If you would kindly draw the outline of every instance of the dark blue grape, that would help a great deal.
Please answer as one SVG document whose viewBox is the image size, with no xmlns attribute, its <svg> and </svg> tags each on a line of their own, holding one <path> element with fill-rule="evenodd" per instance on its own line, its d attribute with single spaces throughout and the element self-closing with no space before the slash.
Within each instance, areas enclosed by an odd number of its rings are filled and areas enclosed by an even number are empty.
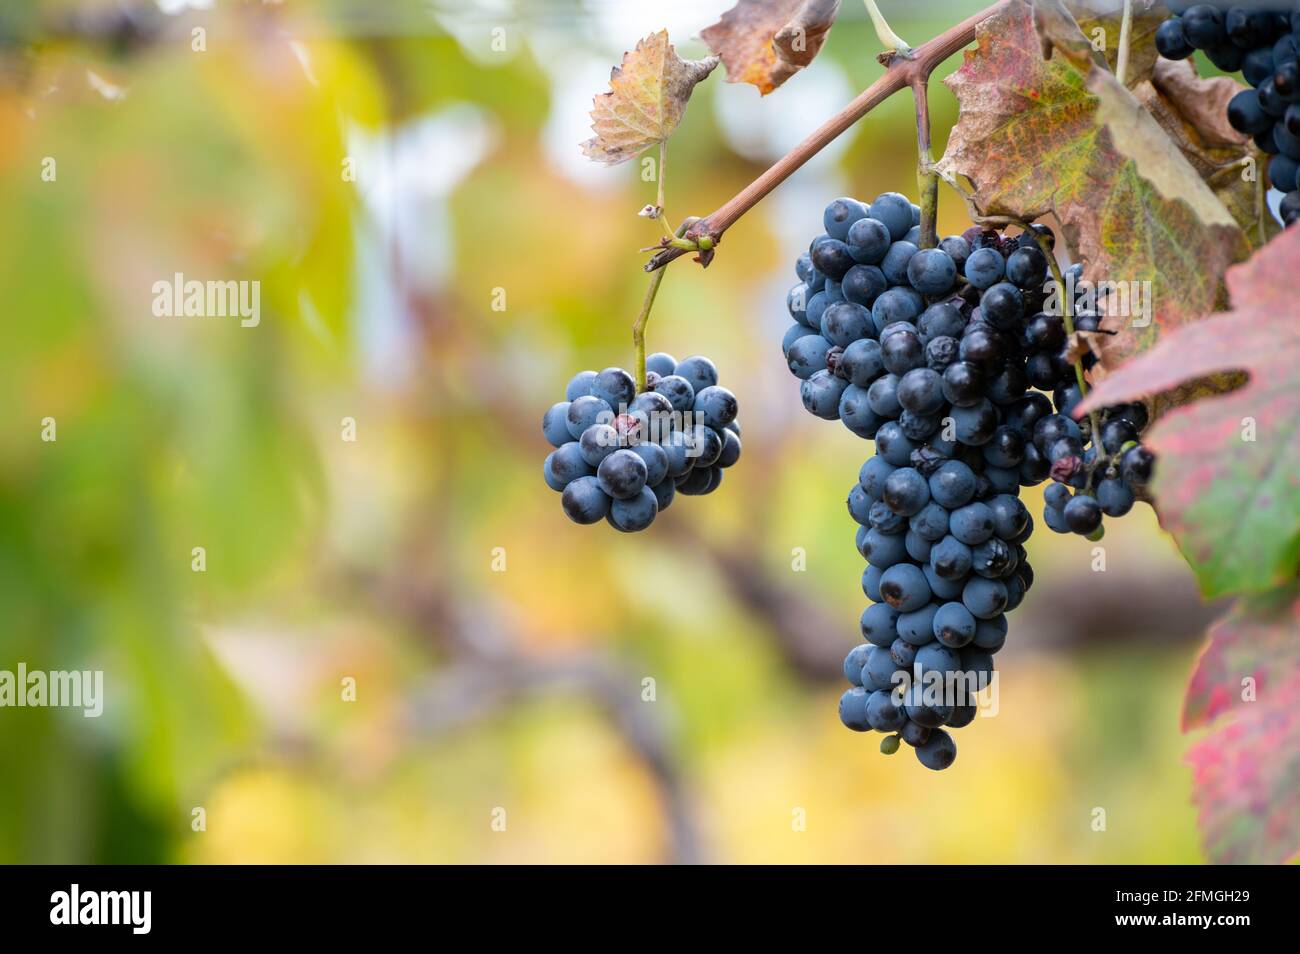
<svg viewBox="0 0 1300 954">
<path fill-rule="evenodd" d="M 1072 532 L 1082 535 L 1088 535 L 1101 526 L 1102 518 L 1102 509 L 1096 498 L 1081 494 L 1073 497 L 1063 508 L 1063 514 L 1066 524 Z"/>
<path fill-rule="evenodd" d="M 881 599 L 902 613 L 912 612 L 926 605 L 931 597 L 931 591 L 923 573 L 915 564 L 900 562 L 885 569 L 880 582 Z M 899 540 L 897 536 L 884 539 Z"/>
<path fill-rule="evenodd" d="M 797 340 L 791 345 L 787 355 L 787 361 L 790 371 L 798 378 L 806 380 L 819 370 L 825 370 L 827 366 L 827 356 L 833 344 L 819 334 L 810 334 Z"/>
<path fill-rule="evenodd" d="M 714 385 L 697 392 L 693 406 L 697 419 L 717 431 L 734 421 L 738 413 L 738 402 L 734 394 L 726 388 Z"/>
<path fill-rule="evenodd" d="M 857 340 L 867 338 L 873 330 L 871 313 L 863 305 L 847 301 L 834 304 L 827 308 L 822 318 L 821 327 L 823 337 L 842 348 L 846 347 Z"/>
<path fill-rule="evenodd" d="M 887 290 L 876 298 L 871 308 L 874 328 L 877 334 L 889 325 L 898 321 L 915 322 L 922 311 L 922 302 L 918 302 L 914 294 L 909 294 L 909 289 L 895 287 Z"/>
<path fill-rule="evenodd" d="M 913 611 L 900 613 L 897 623 L 899 638 L 916 646 L 922 646 L 933 641 L 933 618 L 938 608 L 938 604 L 930 602 Z"/>
<path fill-rule="evenodd" d="M 986 503 L 992 514 L 994 534 L 1005 540 L 1012 540 L 1021 534 L 1030 518 L 1028 510 L 1016 496 L 1004 493 L 994 497 Z"/>
<path fill-rule="evenodd" d="M 864 732 L 870 730 L 870 724 L 867 717 L 867 705 L 869 694 L 860 684 L 848 690 L 842 695 L 839 705 L 839 715 L 843 724 L 854 731 Z"/>
<path fill-rule="evenodd" d="M 861 617 L 861 629 L 863 638 L 874 645 L 888 649 L 898 637 L 897 624 L 900 614 L 886 603 L 877 601 L 873 603 L 864 610 Z"/>
<path fill-rule="evenodd" d="M 852 225 L 867 216 L 867 210 L 860 201 L 851 198 L 843 197 L 834 200 L 826 206 L 823 216 L 823 224 L 827 234 L 833 238 L 842 241 L 846 239 Z"/>
<path fill-rule="evenodd" d="M 614 417 L 612 407 L 603 399 L 593 396 L 583 396 L 571 401 L 567 413 L 567 423 L 571 438 L 575 441 L 590 427 L 598 423 L 610 423 Z"/>
<path fill-rule="evenodd" d="M 985 291 L 980 300 L 981 317 L 996 329 L 1004 331 L 1012 329 L 1024 314 L 1024 302 L 1020 290 L 1009 282 L 998 282 Z M 1021 248 L 1016 254 L 1030 251 Z"/>
<path fill-rule="evenodd" d="M 1194 53 L 1195 49 L 1185 35 L 1181 18 L 1175 17 L 1163 21 L 1157 29 L 1155 39 L 1156 49 L 1162 57 L 1172 60 L 1180 60 L 1188 58 Z"/>
<path fill-rule="evenodd" d="M 882 732 L 895 732 L 902 728 L 907 719 L 905 712 L 902 707 L 895 704 L 891 692 L 884 690 L 878 690 L 870 695 L 867 704 L 867 719 L 873 729 Z"/>
<path fill-rule="evenodd" d="M 576 441 L 570 441 L 555 450 L 548 458 L 550 472 L 562 487 L 581 477 L 589 475 L 593 472 L 593 468 L 588 464 L 583 456 L 580 444 Z"/>
<path fill-rule="evenodd" d="M 592 395 L 602 400 L 613 410 L 630 404 L 636 394 L 636 386 L 633 377 L 621 368 L 607 368 L 598 374 L 591 386 Z"/>
<path fill-rule="evenodd" d="M 847 382 L 824 369 L 816 372 L 801 384 L 801 397 L 804 407 L 811 413 L 818 417 L 829 420 L 838 419 L 840 400 L 847 386 Z"/>
<path fill-rule="evenodd" d="M 858 263 L 876 265 L 882 261 L 892 242 L 889 230 L 884 224 L 875 219 L 868 217 L 854 222 L 850 228 L 846 240 L 852 256 Z"/>
<path fill-rule="evenodd" d="M 742 447 L 741 440 L 738 434 L 729 426 L 718 432 L 723 442 L 722 452 L 714 463 L 718 468 L 728 468 L 735 465 L 740 458 Z"/>
<path fill-rule="evenodd" d="M 935 543 L 948 534 L 949 520 L 948 510 L 933 500 L 920 511 L 911 517 L 908 524 L 910 530 L 925 539 Z M 933 485 L 930 490 L 933 496 Z"/>
<path fill-rule="evenodd" d="M 879 442 L 888 425 L 883 425 L 877 433 L 877 455 L 868 458 L 860 470 L 859 477 L 859 482 L 865 491 L 874 499 L 882 498 L 885 481 L 896 467 L 880 456 Z"/>
<path fill-rule="evenodd" d="M 1047 277 L 1048 263 L 1041 250 L 1035 244 L 1016 249 L 1006 260 L 1005 269 L 1008 281 L 1013 285 L 1025 291 L 1031 291 L 1042 288 Z"/>
<path fill-rule="evenodd" d="M 898 376 L 891 373 L 876 379 L 868 389 L 868 399 L 871 409 L 882 418 L 896 418 L 903 411 L 897 397 Z"/>
<path fill-rule="evenodd" d="M 870 206 L 868 212 L 869 216 L 885 225 L 894 241 L 901 239 L 914 226 L 912 204 L 906 197 L 894 192 L 888 192 L 879 196 Z"/>
<path fill-rule="evenodd" d="M 654 520 L 658 510 L 657 497 L 651 489 L 643 486 L 637 494 L 627 499 L 613 499 L 606 519 L 612 526 L 623 532 L 638 532 L 649 527 Z"/>
<path fill-rule="evenodd" d="M 866 558 L 871 565 L 883 571 L 884 570 L 906 562 L 908 558 L 903 537 L 899 535 L 884 534 L 872 528 L 867 533 L 863 548 Z M 879 595 L 872 598 L 879 600 Z"/>
<path fill-rule="evenodd" d="M 840 359 L 840 370 L 854 386 L 864 389 L 868 388 L 872 382 L 884 372 L 881 348 L 878 342 L 869 338 L 864 338 L 853 342 L 846 346 Z"/>
<path fill-rule="evenodd" d="M 675 498 L 676 492 L 676 485 L 673 477 L 669 476 L 650 488 L 656 497 L 658 513 L 662 513 L 669 507 Z"/>
<path fill-rule="evenodd" d="M 842 391 L 838 411 L 839 417 L 846 427 L 855 434 L 865 439 L 874 439 L 883 420 L 871 409 L 868 393 L 864 388 L 851 384 Z"/>
<path fill-rule="evenodd" d="M 573 439 L 568 427 L 567 414 L 570 402 L 566 401 L 552 405 L 545 413 L 543 417 L 542 427 L 544 436 L 554 447 L 559 447 Z"/>
<path fill-rule="evenodd" d="M 1004 645 L 1008 630 L 1008 623 L 1005 615 L 1001 614 L 988 619 L 982 619 L 977 621 L 975 636 L 972 644 L 990 653 L 996 653 Z"/>
<path fill-rule="evenodd" d="M 695 393 L 693 387 L 684 377 L 674 374 L 661 377 L 655 386 L 655 392 L 666 398 L 674 411 L 685 413 L 693 409 L 695 402 Z M 797 329 L 801 332 L 796 338 L 809 335 L 808 329 L 796 324 L 791 330 Z"/>
<path fill-rule="evenodd" d="M 924 744 L 928 739 L 932 730 L 908 719 L 899 730 L 900 738 L 911 747 L 916 748 Z"/>
<path fill-rule="evenodd" d="M 945 602 L 936 613 L 933 625 L 934 636 L 943 645 L 952 649 L 958 649 L 972 642 L 977 633 L 977 622 L 968 609 L 960 602 Z"/>
<path fill-rule="evenodd" d="M 618 432 L 611 426 L 606 424 L 596 424 L 584 431 L 578 441 L 583 458 L 590 467 L 598 467 L 601 462 L 618 448 L 620 444 Z"/>
<path fill-rule="evenodd" d="M 905 536 L 905 546 L 909 557 L 921 564 L 927 563 L 934 543 L 909 530 Z"/>
<path fill-rule="evenodd" d="M 897 387 L 897 397 L 900 404 L 904 409 L 918 415 L 928 416 L 937 413 L 945 404 L 942 389 L 942 379 L 940 374 L 928 368 L 914 368 L 903 375 Z"/>
<path fill-rule="evenodd" d="M 982 543 L 991 537 L 994 531 L 993 511 L 986 504 L 977 501 L 953 510 L 950 514 L 950 533 L 959 541 L 969 546 L 975 546 Z"/>
<path fill-rule="evenodd" d="M 829 281 L 840 282 L 849 269 L 857 263 L 851 254 L 849 248 L 844 242 L 834 239 L 829 239 L 820 243 L 811 250 L 812 261 L 816 268 L 825 275 Z"/>
<path fill-rule="evenodd" d="M 610 511 L 611 499 L 602 489 L 597 478 L 593 476 L 583 476 L 574 480 L 565 487 L 561 499 L 562 507 L 565 514 L 576 523 L 584 525 L 593 524 L 605 518 Z"/>
<path fill-rule="evenodd" d="M 950 735 L 942 729 L 934 728 L 925 742 L 915 748 L 917 758 L 923 766 L 932 770 L 941 771 L 952 765 L 956 757 L 956 744 Z"/>
<path fill-rule="evenodd" d="M 712 361 L 704 356 L 689 356 L 678 363 L 673 373 L 687 380 L 696 394 L 708 387 L 718 384 L 718 372 Z"/>
<path fill-rule="evenodd" d="M 846 503 L 850 516 L 859 524 L 865 526 L 871 526 L 870 516 L 872 507 L 876 506 L 859 484 L 855 484 L 851 489 L 847 497 Z"/>
<path fill-rule="evenodd" d="M 930 492 L 928 482 L 918 471 L 911 467 L 900 467 L 888 476 L 885 482 L 882 499 L 894 512 L 909 517 L 920 512 L 930 500 Z"/>
<path fill-rule="evenodd" d="M 919 251 L 914 243 L 904 240 L 898 240 L 891 245 L 880 265 L 881 270 L 891 285 L 904 285 L 908 280 L 908 267 L 914 255 Z"/>
<path fill-rule="evenodd" d="M 591 388 L 597 376 L 597 372 L 588 370 L 580 372 L 571 379 L 566 388 L 566 399 L 571 402 L 581 397 L 590 396 Z"/>
<path fill-rule="evenodd" d="M 896 513 L 883 501 L 875 501 L 868 504 L 867 519 L 867 524 L 872 528 L 884 534 L 894 535 L 903 534 L 908 531 L 908 519 Z M 858 483 L 854 488 L 862 494 L 863 498 L 868 499 Z M 850 511 L 853 512 L 853 498 L 851 490 L 850 501 Z"/>
<path fill-rule="evenodd" d="M 929 478 L 930 493 L 935 502 L 948 510 L 952 510 L 964 506 L 974 498 L 977 484 L 975 473 L 968 465 L 960 461 L 950 460 L 939 466 Z"/>
<path fill-rule="evenodd" d="M 930 696 L 919 684 L 913 684 L 904 697 L 906 711 L 910 721 L 931 730 L 937 729 L 951 716 L 952 706 L 946 703 L 928 701 Z"/>
<path fill-rule="evenodd" d="M 652 443 L 642 443 L 630 448 L 632 452 L 639 456 L 646 465 L 647 474 L 645 484 L 652 487 L 662 482 L 668 474 L 669 461 L 667 452 L 660 445 Z"/>
<path fill-rule="evenodd" d="M 868 307 L 872 305 L 878 296 L 887 289 L 888 283 L 882 271 L 874 265 L 859 264 L 850 269 L 846 274 L 842 283 L 842 293 L 846 301 Z"/>
<path fill-rule="evenodd" d="M 852 648 L 845 658 L 843 665 L 843 672 L 846 680 L 855 686 L 862 686 L 862 669 L 866 665 L 871 647 L 866 644 L 859 644 Z"/>
<path fill-rule="evenodd" d="M 897 668 L 894 663 L 887 648 L 872 646 L 869 650 L 867 662 L 861 673 L 863 687 L 870 687 L 877 690 L 883 690 L 892 688 L 892 677 Z"/>
<path fill-rule="evenodd" d="M 980 290 L 988 289 L 1002 279 L 1005 273 L 1005 260 L 997 250 L 990 248 L 981 248 L 972 252 L 966 261 L 964 273 L 971 285 Z"/>
<path fill-rule="evenodd" d="M 1133 491 L 1119 479 L 1104 479 L 1097 487 L 1097 500 L 1102 510 L 1107 516 L 1116 517 L 1122 517 L 1131 510 L 1135 501 Z"/>
<path fill-rule="evenodd" d="M 910 670 L 915 659 L 916 649 L 915 645 L 899 637 L 894 641 L 889 648 L 890 655 L 895 665 L 900 668 Z"/>
<path fill-rule="evenodd" d="M 973 575 L 967 582 L 962 592 L 962 602 L 975 617 L 982 619 L 990 619 L 1002 613 L 1006 606 L 1008 595 L 1006 586 L 1003 582 Z"/>
<path fill-rule="evenodd" d="M 613 452 L 601 462 L 596 472 L 602 490 L 614 499 L 623 500 L 637 498 L 647 481 L 647 467 L 645 461 L 631 450 L 621 449 Z"/>
<path fill-rule="evenodd" d="M 943 249 L 934 248 L 917 251 L 910 259 L 907 268 L 907 276 L 912 286 L 925 295 L 940 295 L 952 288 L 956 280 L 957 270 L 952 258 Z"/>
<path fill-rule="evenodd" d="M 930 565 L 939 578 L 954 582 L 964 580 L 970 572 L 973 558 L 970 547 L 949 534 L 936 543 L 931 552 Z"/>
</svg>

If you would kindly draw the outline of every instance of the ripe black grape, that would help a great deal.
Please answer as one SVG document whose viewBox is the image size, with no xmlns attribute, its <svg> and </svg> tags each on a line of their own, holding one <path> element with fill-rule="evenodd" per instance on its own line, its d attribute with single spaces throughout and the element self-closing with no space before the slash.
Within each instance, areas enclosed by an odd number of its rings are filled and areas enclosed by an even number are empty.
<svg viewBox="0 0 1300 954">
<path fill-rule="evenodd" d="M 717 369 L 709 359 L 696 355 L 679 362 L 668 354 L 658 353 L 646 357 L 647 390 L 637 393 L 633 377 L 621 368 L 579 372 L 568 384 L 565 401 L 552 406 L 543 414 L 542 433 L 555 450 L 544 460 L 544 482 L 560 494 L 563 512 L 577 524 L 593 524 L 603 519 L 621 532 L 644 531 L 673 501 L 678 491 L 687 496 L 711 493 L 721 484 L 724 469 L 737 463 L 741 455 L 737 399 L 731 391 L 718 385 Z M 799 266 L 806 274 L 812 260 Z"/>
<path fill-rule="evenodd" d="M 880 749 L 888 755 L 906 741 L 928 767 L 943 769 L 955 758 L 955 744 L 940 727 L 961 728 L 975 719 L 977 705 L 969 698 L 922 699 L 912 670 L 958 674 L 986 681 L 1007 635 L 1007 614 L 1021 603 L 1035 578 L 1024 547 L 1036 522 L 1019 498 L 1019 489 L 1055 477 L 1045 496 L 1044 523 L 1059 531 L 1098 535 L 1102 517 L 1126 513 L 1151 478 L 1154 458 L 1137 442 L 1148 421 L 1143 405 L 1126 405 L 1101 412 L 1096 438 L 1069 415 L 1082 396 L 1069 361 L 1063 316 L 1046 311 L 1048 262 L 1038 243 L 1055 248 L 1055 235 L 1044 225 L 1010 236 L 976 227 L 931 249 L 918 249 L 917 209 L 901 196 L 888 194 L 871 203 L 835 200 L 823 216 L 827 230 L 795 264 L 799 283 L 790 295 L 796 325 L 786 332 L 781 348 L 809 411 L 876 443 L 847 499 L 859 551 L 867 561 L 860 584 L 871 603 L 860 618 L 863 645 L 846 659 L 845 674 L 852 687 L 841 703 L 841 717 L 850 728 L 888 733 Z M 1101 317 L 1074 302 L 1076 329 L 1098 331 Z M 835 274 L 842 244 L 856 263 Z M 550 434 L 567 437 L 554 423 L 559 411 L 550 411 Z M 909 685 L 904 696 L 891 693 L 897 680 Z M 1084 271 L 1077 264 L 1069 269 L 1077 285 Z M 812 291 L 802 313 L 797 299 Z M 691 477 L 679 489 L 691 493 Z"/>
</svg>

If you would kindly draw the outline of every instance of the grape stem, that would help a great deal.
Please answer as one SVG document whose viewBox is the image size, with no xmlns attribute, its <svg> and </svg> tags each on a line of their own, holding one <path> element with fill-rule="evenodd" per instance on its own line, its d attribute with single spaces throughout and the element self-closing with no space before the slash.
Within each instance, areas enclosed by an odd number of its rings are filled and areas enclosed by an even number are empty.
<svg viewBox="0 0 1300 954">
<path fill-rule="evenodd" d="M 636 383 L 638 394 L 646 389 L 646 364 L 645 331 L 658 291 L 666 272 L 666 268 L 658 270 L 651 275 L 641 308 L 633 324 L 633 341 L 635 353 L 635 369 Z M 696 220 L 688 217 L 675 232 L 675 238 L 681 237 Z M 660 175 L 662 184 L 662 160 L 663 152 L 661 153 Z"/>
<path fill-rule="evenodd" d="M 1062 304 L 1063 320 L 1068 339 L 1073 344 L 1075 333 L 1072 290 L 1067 289 L 1063 274 L 1047 236 L 1034 231 L 1036 243 L 1046 259 L 1054 280 L 1057 284 Z M 1096 411 L 1090 411 L 1088 416 L 1092 441 L 1096 454 L 1093 466 L 1089 469 L 1090 473 L 1106 461 L 1105 449 L 1102 443 L 1099 422 Z M 1072 363 L 1081 398 L 1087 394 L 1087 388 L 1081 356 Z"/>
<path fill-rule="evenodd" d="M 912 51 L 909 56 L 894 55 L 890 58 L 884 74 L 850 103 L 723 205 L 691 226 L 683 237 L 688 248 L 673 246 L 658 251 L 646 264 L 645 270 L 652 273 L 695 248 L 711 251 L 717 245 L 725 231 L 815 155 L 889 97 L 921 80 L 926 80 L 941 63 L 975 40 L 977 27 L 1001 10 L 1010 0 L 1000 1 L 959 23 Z M 707 265 L 711 255 L 701 256 L 701 264 Z"/>
<path fill-rule="evenodd" d="M 1127 71 L 1129 56 L 1131 22 L 1132 18 L 1132 7 L 1131 0 L 1124 0 L 1119 39 L 1115 75 L 1122 87 L 1127 85 Z"/>
<path fill-rule="evenodd" d="M 892 53 L 908 57 L 912 52 L 911 46 L 894 32 L 879 9 L 874 0 L 864 0 L 867 11 L 870 17 L 877 36 L 883 46 L 887 47 Z"/>
<path fill-rule="evenodd" d="M 931 130 L 928 106 L 928 79 L 922 76 L 916 78 L 911 86 L 915 103 L 918 149 L 918 197 L 921 210 L 919 247 L 923 249 L 934 248 L 937 244 L 938 175 L 934 170 L 931 139 Z"/>
</svg>

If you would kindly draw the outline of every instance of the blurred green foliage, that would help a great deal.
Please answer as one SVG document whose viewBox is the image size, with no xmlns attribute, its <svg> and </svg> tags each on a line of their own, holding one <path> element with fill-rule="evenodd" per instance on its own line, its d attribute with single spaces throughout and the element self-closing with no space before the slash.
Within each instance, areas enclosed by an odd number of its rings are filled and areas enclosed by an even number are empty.
<svg viewBox="0 0 1300 954">
<path fill-rule="evenodd" d="M 696 538 L 664 527 L 634 539 L 568 525 L 541 479 L 540 415 L 576 369 L 630 363 L 629 326 L 645 285 L 637 249 L 655 241 L 654 226 L 631 214 L 654 195 L 631 164 L 576 181 L 548 148 L 548 130 L 581 104 L 562 97 L 542 49 L 616 62 L 586 24 L 594 7 L 562 2 L 465 11 L 471 42 L 445 34 L 424 4 L 296 3 L 188 11 L 139 44 L 67 26 L 66 14 L 111 6 L 48 2 L 10 11 L 7 29 L 35 45 L 9 45 L 0 74 L 0 281 L 5 307 L 0 363 L 0 668 L 104 669 L 106 713 L 96 721 L 74 710 L 0 709 L 0 861 L 653 861 L 673 857 L 666 784 L 680 786 L 702 858 L 737 861 L 1192 861 L 1198 858 L 1175 714 L 1194 639 L 1147 649 L 1140 631 L 1086 650 L 1043 649 L 1013 623 L 1001 714 L 961 733 L 962 759 L 940 777 L 839 726 L 836 683 L 799 676 L 763 614 L 736 598 L 700 541 L 741 554 L 841 622 L 844 650 L 857 639 L 859 561 L 841 501 L 867 449 L 848 433 L 803 416 L 777 350 L 788 254 L 820 214 L 794 224 L 760 208 L 731 231 L 707 274 L 683 262 L 668 276 L 650 332 L 651 349 L 712 354 L 745 407 L 746 459 L 719 494 L 689 506 Z M 698 94 L 673 145 L 668 204 L 679 214 L 714 209 L 762 169 L 730 148 L 719 114 L 722 72 Z M 898 96 L 858 127 L 824 182 L 859 196 L 915 188 L 911 102 Z M 181 272 L 190 278 L 261 281 L 262 323 L 153 317 L 151 285 Z M 587 658 L 611 662 L 616 684 L 663 734 L 669 782 L 580 678 L 539 692 L 528 676 Z M 816 70 L 860 89 L 879 73 L 870 29 L 856 7 L 835 29 Z M 1136 519 L 1107 542 L 1121 573 L 1168 571 L 1177 561 L 1150 521 Z M 1034 539 L 1039 598 L 1086 570 L 1088 553 L 1067 541 Z M 894 24 L 916 43 L 974 6 L 957 3 Z M 518 44 L 496 61 L 485 55 L 487 30 L 500 19 Z M 937 146 L 956 110 L 938 82 L 932 93 Z M 404 139 L 426 121 L 472 116 L 440 137 Z M 962 229 L 961 205 L 943 196 L 941 231 Z M 438 699 L 455 717 L 435 720 L 413 700 Z M 808 552 L 808 573 L 789 572 L 794 546 Z M 511 639 L 503 655 L 485 651 L 499 629 Z M 639 700 L 646 675 L 658 685 L 654 705 Z M 342 174 L 347 157 L 363 157 L 355 183 Z M 194 25 L 207 29 L 207 51 L 192 49 Z M 1108 811 L 1106 832 L 1091 829 L 1096 806 Z M 506 832 L 491 829 L 495 808 L 507 808 Z M 807 831 L 792 830 L 793 810 L 806 809 Z M 779 114 L 785 90 L 762 105 Z"/>
</svg>

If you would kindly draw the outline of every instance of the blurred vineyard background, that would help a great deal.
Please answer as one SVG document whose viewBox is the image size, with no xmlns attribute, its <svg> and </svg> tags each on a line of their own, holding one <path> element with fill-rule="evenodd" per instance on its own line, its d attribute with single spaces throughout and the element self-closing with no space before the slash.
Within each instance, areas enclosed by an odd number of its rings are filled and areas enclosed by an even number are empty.
<svg viewBox="0 0 1300 954">
<path fill-rule="evenodd" d="M 0 669 L 104 669 L 107 699 L 102 719 L 55 709 L 0 709 L 0 860 L 7 862 L 1192 862 L 1201 861 L 1178 725 L 1181 692 L 1208 618 L 1182 562 L 1146 507 L 1108 527 L 1106 573 L 1091 572 L 1091 545 L 1041 532 L 1028 545 L 1038 578 L 1001 655 L 1001 713 L 960 733 L 956 767 L 939 775 L 839 726 L 840 658 L 858 639 L 861 565 L 843 499 L 869 449 L 845 429 L 807 416 L 779 352 L 792 264 L 831 196 L 915 190 L 911 100 L 893 98 L 732 229 L 707 273 L 684 261 L 669 271 L 649 333 L 650 350 L 709 354 L 741 400 L 746 455 L 719 493 L 676 509 L 636 538 L 569 524 L 542 479 L 541 415 L 577 369 L 632 364 L 629 326 L 645 287 L 638 250 L 658 235 L 635 211 L 655 196 L 635 162 L 608 170 L 580 156 L 591 98 L 635 39 L 666 26 L 683 55 L 704 55 L 696 36 L 729 2 L 602 0 L 167 2 L 122 17 L 119 2 L 6 3 L 0 13 L 0 404 Z M 850 2 L 815 65 L 766 99 L 717 75 L 696 93 L 669 155 L 668 207 L 674 216 L 711 211 L 881 72 L 864 9 Z M 261 280 L 261 325 L 220 318 L 154 318 L 152 285 L 181 271 L 188 278 Z M 975 2 L 883 3 L 898 32 L 916 44 L 976 9 Z M 956 104 L 937 82 L 932 94 L 938 152 Z M 965 228 L 961 204 L 941 193 L 940 234 Z M 41 441 L 43 419 L 57 421 L 57 442 Z M 795 547 L 807 552 L 807 572 L 791 571 Z M 193 547 L 205 548 L 206 571 L 191 569 Z"/>
</svg>

